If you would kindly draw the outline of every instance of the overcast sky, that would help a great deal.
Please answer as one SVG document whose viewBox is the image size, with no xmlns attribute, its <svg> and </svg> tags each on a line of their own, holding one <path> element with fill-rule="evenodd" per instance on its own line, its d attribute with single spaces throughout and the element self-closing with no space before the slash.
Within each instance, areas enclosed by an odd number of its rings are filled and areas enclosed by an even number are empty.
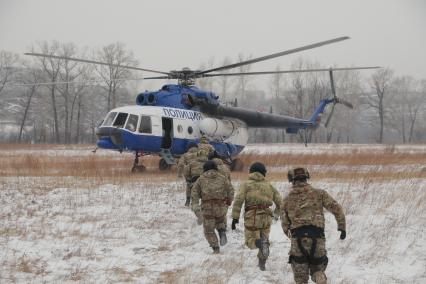
<svg viewBox="0 0 426 284">
<path fill-rule="evenodd" d="M 165 1 L 113 0 L 0 0 L 0 49 L 22 53 L 28 51 L 31 45 L 43 40 L 58 40 L 62 42 L 74 42 L 80 47 L 96 48 L 119 40 L 134 52 L 142 67 L 167 71 L 184 67 L 196 68 L 211 57 L 215 58 L 218 66 L 226 55 L 234 59 L 241 53 L 257 57 L 341 36 L 351 36 L 350 40 L 253 65 L 251 71 L 273 70 L 279 63 L 282 69 L 289 69 L 292 61 L 301 56 L 317 61 L 327 66 L 336 64 L 341 67 L 352 65 L 362 66 L 371 65 L 387 66 L 395 70 L 398 75 L 411 75 L 419 79 L 426 78 L 426 0 L 343 0 L 283 1 L 217 0 L 213 1 L 193 0 Z"/>
</svg>

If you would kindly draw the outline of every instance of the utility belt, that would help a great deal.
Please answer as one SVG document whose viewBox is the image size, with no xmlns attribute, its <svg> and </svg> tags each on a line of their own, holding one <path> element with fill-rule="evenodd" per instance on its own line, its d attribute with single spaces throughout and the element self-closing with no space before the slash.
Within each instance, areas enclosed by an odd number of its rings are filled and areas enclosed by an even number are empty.
<svg viewBox="0 0 426 284">
<path fill-rule="evenodd" d="M 207 204 L 212 203 L 210 204 L 226 205 L 227 198 L 223 198 L 225 199 L 214 199 L 202 200 L 203 205 L 204 204 Z"/>
<path fill-rule="evenodd" d="M 267 209 L 270 207 L 267 205 L 253 205 L 245 207 L 245 212 L 247 212 L 251 210 L 255 210 L 260 209 L 265 210 L 263 209 Z"/>
<path fill-rule="evenodd" d="M 289 263 L 296 262 L 294 263 L 303 264 L 319 265 L 322 264 L 327 265 L 328 261 L 328 257 L 326 255 L 319 257 L 314 257 L 316 249 L 317 243 L 317 238 L 324 238 L 324 229 L 311 225 L 307 225 L 291 230 L 291 237 L 296 238 L 298 247 L 302 254 L 302 256 L 298 256 L 292 255 L 289 256 Z M 302 244 L 302 238 L 312 238 L 312 243 L 309 254 Z"/>
</svg>

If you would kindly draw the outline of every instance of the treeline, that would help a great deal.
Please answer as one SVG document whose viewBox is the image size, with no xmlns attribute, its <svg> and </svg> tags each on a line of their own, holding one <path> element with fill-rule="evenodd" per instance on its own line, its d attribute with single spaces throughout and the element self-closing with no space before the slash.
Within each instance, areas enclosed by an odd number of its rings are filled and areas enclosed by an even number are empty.
<svg viewBox="0 0 426 284">
<path fill-rule="evenodd" d="M 39 42 L 29 52 L 87 59 L 109 63 L 111 65 L 96 65 L 62 59 L 23 56 L 0 50 L 0 142 L 51 143 L 94 143 L 96 139 L 94 129 L 110 109 L 124 105 L 134 104 L 137 93 L 141 91 L 129 80 L 142 75 L 116 65 L 134 66 L 138 64 L 132 52 L 121 43 L 113 43 L 96 50 L 79 49 L 74 43 Z M 409 76 L 395 76 L 393 71 L 387 68 L 367 72 L 349 71 L 334 72 L 337 96 L 353 103 L 356 108 L 352 110 L 337 104 L 327 129 L 322 126 L 316 131 L 300 132 L 296 135 L 286 134 L 284 130 L 268 129 L 250 129 L 250 142 L 283 142 L 338 143 L 421 143 L 426 141 L 426 80 L 417 80 Z M 211 90 L 220 96 L 222 102 L 263 111 L 305 118 L 310 116 L 320 100 L 331 95 L 330 82 L 327 72 L 313 72 L 270 75 L 266 79 L 268 88 L 262 90 L 252 76 L 238 76 L 206 78 L 197 80 L 196 85 L 202 89 Z M 300 58 L 293 63 L 290 69 L 312 69 L 328 67 L 306 59 Z M 240 55 L 236 59 L 226 58 L 219 63 L 212 59 L 207 63 L 200 65 L 200 69 L 219 66 L 246 60 L 251 57 Z M 248 72 L 252 66 L 247 65 L 228 72 Z M 322 119 L 327 120 L 328 112 Z M 282 69 L 277 65 L 276 70 Z"/>
</svg>

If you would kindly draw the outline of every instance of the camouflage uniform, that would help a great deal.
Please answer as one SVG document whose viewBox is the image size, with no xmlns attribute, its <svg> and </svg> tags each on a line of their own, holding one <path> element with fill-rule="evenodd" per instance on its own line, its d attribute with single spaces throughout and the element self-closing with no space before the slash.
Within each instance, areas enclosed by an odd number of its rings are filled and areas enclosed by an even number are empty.
<svg viewBox="0 0 426 284">
<path fill-rule="evenodd" d="M 207 138 L 208 137 L 202 136 L 198 145 L 198 149 L 203 152 L 203 154 L 207 157 L 212 154 L 215 150 L 214 148 L 209 142 Z"/>
<path fill-rule="evenodd" d="M 269 207 L 275 203 L 276 207 L 275 212 L 279 212 L 281 205 L 281 197 L 279 193 L 270 183 L 266 181 L 264 176 L 258 172 L 249 173 L 249 181 L 242 185 L 236 197 L 233 205 L 232 216 L 233 219 L 239 219 L 242 206 L 245 202 L 244 224 L 245 228 L 245 245 L 251 249 L 257 249 L 256 240 L 260 239 L 262 234 L 264 237 L 269 238 L 270 228 L 272 222 L 273 214 L 272 210 Z M 266 259 L 260 251 L 259 250 L 258 257 L 260 259 Z"/>
<path fill-rule="evenodd" d="M 228 166 L 224 164 L 223 160 L 219 158 L 213 158 L 212 161 L 217 165 L 219 173 L 220 173 L 224 176 L 230 180 L 231 180 L 230 170 Z"/>
<path fill-rule="evenodd" d="M 181 156 L 178 163 L 177 168 L 178 177 L 182 177 L 184 170 L 185 166 L 189 165 L 189 164 L 191 160 L 196 158 L 197 152 L 199 150 L 195 147 L 189 149 L 186 153 Z M 185 175 L 186 185 L 186 195 L 187 201 L 191 196 L 191 184 L 190 179 L 189 181 Z"/>
<path fill-rule="evenodd" d="M 325 208 L 335 216 L 339 230 L 346 231 L 346 227 L 345 216 L 341 207 L 326 191 L 314 188 L 305 181 L 294 181 L 292 191 L 284 198 L 282 210 L 282 227 L 284 232 L 291 240 L 291 245 L 289 261 L 291 264 L 296 283 L 308 283 L 310 273 L 313 281 L 317 283 L 327 283 L 327 279 L 325 273 L 328 261 L 325 245 L 324 228 L 325 223 L 324 219 L 323 208 Z"/>
<path fill-rule="evenodd" d="M 184 174 L 185 178 L 187 181 L 190 188 L 191 196 L 192 198 L 192 189 L 193 185 L 198 178 L 202 175 L 203 171 L 203 165 L 208 159 L 208 157 L 204 155 L 204 151 L 200 151 L 199 148 L 196 152 L 191 155 L 189 159 L 189 163 L 184 167 Z M 193 210 L 198 219 L 198 223 L 201 224 L 203 218 L 200 210 L 198 208 L 197 210 Z"/>
<path fill-rule="evenodd" d="M 226 218 L 227 210 L 233 199 L 234 194 L 234 190 L 229 180 L 218 172 L 217 170 L 212 169 L 203 173 L 195 183 L 192 189 L 192 208 L 195 212 L 201 210 L 203 217 L 204 235 L 212 248 L 219 248 L 218 239 L 214 230 L 222 231 L 226 231 Z M 201 198 L 201 206 L 200 208 L 199 201 Z"/>
</svg>

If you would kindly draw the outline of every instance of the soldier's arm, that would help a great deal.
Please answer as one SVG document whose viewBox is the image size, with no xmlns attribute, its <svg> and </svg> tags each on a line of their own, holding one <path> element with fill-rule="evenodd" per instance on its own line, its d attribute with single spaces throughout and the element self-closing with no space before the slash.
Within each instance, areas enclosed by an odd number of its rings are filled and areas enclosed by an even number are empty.
<svg viewBox="0 0 426 284">
<path fill-rule="evenodd" d="M 287 208 L 288 203 L 286 197 L 283 201 L 281 211 L 281 224 L 284 234 L 289 238 L 291 238 L 290 228 L 291 222 L 288 215 L 288 206 Z"/>
<path fill-rule="evenodd" d="M 177 173 L 178 177 L 182 177 L 184 169 L 185 164 L 184 161 L 184 155 L 182 155 L 179 159 L 177 167 Z"/>
<path fill-rule="evenodd" d="M 280 216 L 281 215 L 282 199 L 282 198 L 280 194 L 276 188 L 271 185 L 273 192 L 273 202 L 274 202 L 276 207 L 274 211 L 274 215 Z"/>
<path fill-rule="evenodd" d="M 228 179 L 226 179 L 227 191 L 227 197 L 231 204 L 234 199 L 234 189 L 231 183 Z"/>
<path fill-rule="evenodd" d="M 338 230 L 342 230 L 346 231 L 346 226 L 345 215 L 342 208 L 340 204 L 329 195 L 326 191 L 322 190 L 322 199 L 324 208 L 325 208 L 334 215 L 335 218 L 338 226 Z"/>
<path fill-rule="evenodd" d="M 193 185 L 191 189 L 191 207 L 194 212 L 196 212 L 200 210 L 199 199 L 200 201 L 201 195 L 201 191 L 200 180 L 197 180 Z"/>
<path fill-rule="evenodd" d="M 244 202 L 245 202 L 246 192 L 246 186 L 243 184 L 240 188 L 238 193 L 234 201 L 233 205 L 232 214 L 232 218 L 235 219 L 239 219 L 241 211 L 241 208 Z"/>
</svg>

